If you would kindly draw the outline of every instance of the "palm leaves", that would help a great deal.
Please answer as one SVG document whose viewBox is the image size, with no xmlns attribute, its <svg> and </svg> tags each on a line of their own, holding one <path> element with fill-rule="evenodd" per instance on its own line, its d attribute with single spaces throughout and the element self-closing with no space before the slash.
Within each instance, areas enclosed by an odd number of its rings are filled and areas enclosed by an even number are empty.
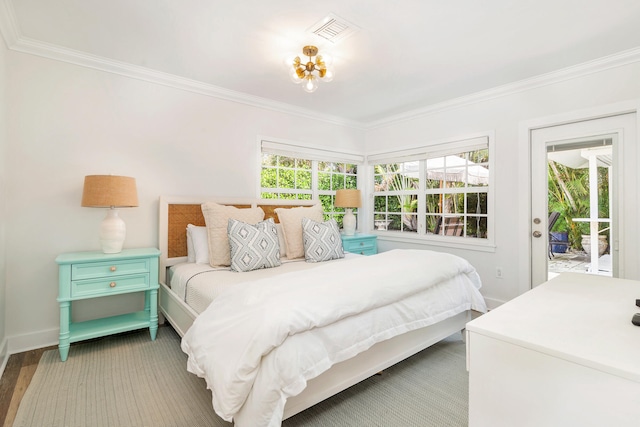
<svg viewBox="0 0 640 427">
<path fill-rule="evenodd" d="M 589 184 L 589 174 L 588 169 L 574 169 L 548 159 L 548 208 L 550 212 L 556 211 L 561 213 L 553 231 L 568 231 L 570 245 L 574 248 L 581 248 L 581 235 L 590 233 L 588 223 L 582 222 L 574 222 L 572 218 L 584 218 L 590 216 Z M 598 167 L 599 217 L 608 218 L 608 195 L 608 168 Z"/>
</svg>

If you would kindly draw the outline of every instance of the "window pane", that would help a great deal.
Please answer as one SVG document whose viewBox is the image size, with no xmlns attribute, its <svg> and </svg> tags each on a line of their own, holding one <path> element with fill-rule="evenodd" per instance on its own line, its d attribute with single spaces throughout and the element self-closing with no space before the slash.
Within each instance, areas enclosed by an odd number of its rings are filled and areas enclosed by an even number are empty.
<svg viewBox="0 0 640 427">
<path fill-rule="evenodd" d="M 312 162 L 309 160 L 300 159 L 296 159 L 297 168 L 302 169 L 311 170 L 312 166 Z"/>
<path fill-rule="evenodd" d="M 345 188 L 350 189 L 356 189 L 357 187 L 357 177 L 355 176 L 346 176 L 345 179 Z"/>
<path fill-rule="evenodd" d="M 277 164 L 278 159 L 277 158 L 278 156 L 270 154 L 263 154 L 262 157 L 262 165 L 269 166 L 276 166 Z"/>
<path fill-rule="evenodd" d="M 277 169 L 273 168 L 263 168 L 261 175 L 261 187 L 266 188 L 277 188 Z"/>
<path fill-rule="evenodd" d="M 454 213 L 463 212 L 464 206 L 459 206 L 460 204 L 458 200 L 458 195 L 452 194 L 443 194 L 443 200 L 442 213 Z"/>
<path fill-rule="evenodd" d="M 402 222 L 401 219 L 401 215 L 394 214 L 390 214 L 389 216 L 388 214 L 388 219 L 390 222 L 388 226 L 388 230 L 393 230 L 400 231 Z"/>
<path fill-rule="evenodd" d="M 279 172 L 278 187 L 291 189 L 295 188 L 294 181 L 295 175 L 295 171 L 291 169 L 280 169 Z"/>
<path fill-rule="evenodd" d="M 487 238 L 487 217 L 472 216 L 468 216 L 466 221 L 467 231 L 467 237 L 480 238 Z"/>
<path fill-rule="evenodd" d="M 308 189 L 310 190 L 312 188 L 311 183 L 311 171 L 304 171 L 300 170 L 296 172 L 296 188 L 301 189 Z"/>
<path fill-rule="evenodd" d="M 295 167 L 295 159 L 287 157 L 280 157 L 279 155 L 278 160 L 278 166 L 283 167 L 288 167 L 292 168 Z"/>
<path fill-rule="evenodd" d="M 487 193 L 467 193 L 467 213 L 483 214 L 487 214 Z"/>
<path fill-rule="evenodd" d="M 417 214 L 407 213 L 406 213 L 402 215 L 402 227 L 403 231 L 417 232 Z"/>
<path fill-rule="evenodd" d="M 327 173 L 319 173 L 318 176 L 318 189 L 323 190 L 330 190 L 331 188 L 331 174 Z"/>
<path fill-rule="evenodd" d="M 439 215 L 427 215 L 426 218 L 426 224 L 427 232 L 432 234 L 436 234 L 436 228 L 438 224 L 442 217 Z"/>
<path fill-rule="evenodd" d="M 332 189 L 335 190 L 341 189 L 345 188 L 345 179 L 344 175 L 339 174 L 335 174 L 333 175 L 332 176 Z"/>
<path fill-rule="evenodd" d="M 374 213 L 378 213 L 380 212 L 384 213 L 388 211 L 387 204 L 387 196 L 374 196 Z"/>
<path fill-rule="evenodd" d="M 468 182 L 469 186 L 479 186 L 483 187 L 488 186 L 489 182 L 489 168 L 487 164 L 482 165 L 476 165 L 469 168 L 468 177 Z"/>
<path fill-rule="evenodd" d="M 438 194 L 427 194 L 426 197 L 426 212 L 429 213 L 442 213 L 441 204 L 441 199 L 442 195 Z"/>
</svg>

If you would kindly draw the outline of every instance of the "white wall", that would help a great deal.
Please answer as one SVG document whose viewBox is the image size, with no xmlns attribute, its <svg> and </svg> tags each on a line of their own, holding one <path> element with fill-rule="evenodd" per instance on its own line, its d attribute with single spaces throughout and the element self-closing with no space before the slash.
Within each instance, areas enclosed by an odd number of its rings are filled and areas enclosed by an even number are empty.
<svg viewBox="0 0 640 427">
<path fill-rule="evenodd" d="M 6 154 L 0 184 L 5 176 L 4 217 L 0 215 L 0 227 L 5 224 L 6 253 L 0 263 L 6 274 L 0 276 L 0 299 L 6 291 L 5 334 L 11 338 L 12 351 L 57 343 L 58 320 L 56 255 L 63 252 L 99 249 L 97 230 L 105 211 L 80 207 L 83 177 L 88 174 L 120 174 L 137 177 L 140 207 L 121 211 L 128 228 L 126 247 L 157 246 L 157 200 L 160 195 L 205 195 L 255 197 L 257 177 L 257 135 L 261 135 L 315 145 L 327 145 L 350 151 L 383 151 L 392 146 L 406 147 L 488 131 L 495 133 L 495 253 L 453 249 L 449 250 L 470 260 L 480 272 L 484 283 L 483 293 L 492 305 L 511 299 L 521 293 L 518 267 L 527 262 L 519 253 L 528 239 L 521 231 L 528 228 L 528 215 L 519 200 L 527 196 L 517 168 L 528 158 L 527 140 L 520 140 L 519 127 L 523 121 L 640 97 L 640 65 L 632 64 L 580 78 L 447 110 L 364 132 L 328 123 L 265 110 L 13 51 L 1 51 L 0 62 L 5 65 L 4 77 L 0 66 L 0 82 L 5 82 L 6 138 L 0 133 L 0 154 Z M 139 301 L 116 299 L 95 305 L 77 304 L 76 316 L 123 310 Z M 380 240 L 380 250 L 409 245 Z M 502 267 L 503 279 L 495 278 L 495 267 Z"/>
<path fill-rule="evenodd" d="M 4 43 L 0 41 L 0 363 L 4 360 L 6 348 L 5 343 L 5 318 L 6 296 L 6 271 L 5 267 L 6 263 L 5 238 L 6 222 L 5 197 L 6 169 L 7 165 L 6 154 L 7 139 L 6 124 L 6 113 L 7 107 L 6 94 L 7 80 L 5 74 L 5 65 L 7 50 Z"/>
<path fill-rule="evenodd" d="M 326 145 L 353 151 L 360 149 L 363 133 L 350 128 L 260 109 L 35 56 L 9 51 L 7 65 L 7 96 L 11 107 L 8 112 L 7 218 L 6 242 L 7 312 L 7 334 L 13 336 L 12 349 L 57 341 L 58 315 L 56 255 L 65 251 L 99 250 L 98 227 L 105 213 L 102 209 L 82 208 L 80 204 L 84 176 L 90 174 L 114 174 L 132 176 L 137 180 L 140 207 L 121 210 L 121 216 L 128 226 L 125 247 L 157 246 L 158 198 L 162 195 L 205 195 L 255 197 L 257 188 L 258 134 L 316 145 Z M 79 304 L 74 314 L 95 313 L 128 303 L 114 301 L 101 308 Z"/>
<path fill-rule="evenodd" d="M 527 165 L 529 153 L 528 140 L 521 140 L 519 125 L 528 120 L 640 98 L 640 63 L 610 69 L 594 74 L 444 111 L 366 132 L 366 148 L 368 152 L 385 151 L 391 146 L 407 147 L 427 144 L 431 141 L 449 139 L 485 131 L 495 131 L 494 169 L 495 183 L 495 253 L 451 249 L 450 252 L 460 255 L 470 260 L 479 271 L 484 283 L 483 293 L 492 306 L 509 300 L 523 292 L 519 267 L 529 259 L 522 259 L 523 245 L 528 245 L 529 213 L 520 201 L 529 196 L 527 186 L 522 183 L 521 164 Z M 407 246 L 381 240 L 379 245 L 384 249 L 401 246 Z M 502 267 L 503 279 L 496 278 L 496 267 Z"/>
</svg>

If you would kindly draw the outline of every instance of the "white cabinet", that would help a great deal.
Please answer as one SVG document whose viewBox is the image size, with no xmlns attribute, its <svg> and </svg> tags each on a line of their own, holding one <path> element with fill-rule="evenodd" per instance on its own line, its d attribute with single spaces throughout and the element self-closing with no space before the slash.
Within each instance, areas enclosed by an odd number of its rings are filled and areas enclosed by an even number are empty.
<svg viewBox="0 0 640 427">
<path fill-rule="evenodd" d="M 640 310 L 635 304 L 635 299 L 640 297 L 640 282 L 580 274 L 564 274 L 472 321 L 467 326 L 467 336 L 469 379 L 469 427 L 530 426 L 540 427 L 547 426 L 640 426 L 640 328 L 631 324 L 632 315 Z"/>
</svg>

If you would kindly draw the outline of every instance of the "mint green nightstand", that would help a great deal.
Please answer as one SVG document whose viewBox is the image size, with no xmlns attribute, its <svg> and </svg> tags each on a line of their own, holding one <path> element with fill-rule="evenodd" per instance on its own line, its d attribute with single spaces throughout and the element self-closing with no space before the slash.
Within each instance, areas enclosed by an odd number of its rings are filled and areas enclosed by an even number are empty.
<svg viewBox="0 0 640 427">
<path fill-rule="evenodd" d="M 351 236 L 341 235 L 343 246 L 344 251 L 354 253 L 365 255 L 373 255 L 377 253 L 377 235 L 357 234 Z"/>
<path fill-rule="evenodd" d="M 105 254 L 101 252 L 82 252 L 62 254 L 55 259 L 59 267 L 59 295 L 57 299 L 60 309 L 60 324 L 59 349 L 61 360 L 66 361 L 69 351 L 70 343 L 122 332 L 145 328 L 149 327 L 151 339 L 155 340 L 158 326 L 157 299 L 159 285 L 158 278 L 158 259 L 161 252 L 153 247 L 143 249 L 126 249 L 116 254 Z M 71 305 L 72 301 L 129 293 L 145 292 L 144 310 L 137 312 L 75 323 L 71 322 Z"/>
</svg>

